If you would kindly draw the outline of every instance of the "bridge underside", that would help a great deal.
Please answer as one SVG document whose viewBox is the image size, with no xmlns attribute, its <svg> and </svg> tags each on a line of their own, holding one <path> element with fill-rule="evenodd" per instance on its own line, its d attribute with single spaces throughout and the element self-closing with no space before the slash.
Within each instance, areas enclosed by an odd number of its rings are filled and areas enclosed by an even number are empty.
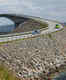
<svg viewBox="0 0 66 80">
<path fill-rule="evenodd" d="M 6 17 L 10 19 L 15 22 L 16 26 L 16 27 L 23 22 L 29 20 L 29 18 L 24 17 L 11 14 L 0 14 L 0 17 Z"/>
</svg>

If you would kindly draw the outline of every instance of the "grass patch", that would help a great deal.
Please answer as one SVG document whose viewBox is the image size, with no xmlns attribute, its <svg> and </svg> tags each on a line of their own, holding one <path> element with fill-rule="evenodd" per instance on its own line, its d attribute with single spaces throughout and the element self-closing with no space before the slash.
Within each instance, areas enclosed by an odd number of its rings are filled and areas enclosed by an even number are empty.
<svg viewBox="0 0 66 80">
<path fill-rule="evenodd" d="M 0 45 L 5 44 L 11 43 L 13 41 L 8 41 L 4 42 L 0 42 Z"/>
<path fill-rule="evenodd" d="M 50 34 L 48 34 L 49 38 L 52 39 L 52 35 Z"/>
<path fill-rule="evenodd" d="M 36 38 L 41 37 L 49 36 L 49 38 L 53 39 L 51 34 L 40 34 L 27 38 L 18 39 L 10 41 L 2 42 L 0 42 L 0 45 L 5 44 L 11 43 L 16 41 L 23 40 L 28 40 Z"/>
<path fill-rule="evenodd" d="M 0 80 L 21 80 L 17 78 L 13 73 L 14 72 L 9 71 L 8 68 L 7 69 L 4 65 L 0 65 Z"/>
</svg>

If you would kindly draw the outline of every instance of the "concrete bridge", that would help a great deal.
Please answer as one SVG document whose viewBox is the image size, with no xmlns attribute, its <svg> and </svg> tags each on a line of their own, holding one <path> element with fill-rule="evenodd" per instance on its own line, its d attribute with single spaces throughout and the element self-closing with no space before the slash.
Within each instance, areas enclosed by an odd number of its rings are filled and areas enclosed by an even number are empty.
<svg viewBox="0 0 66 80">
<path fill-rule="evenodd" d="M 49 20 L 47 20 L 39 18 L 32 17 L 26 16 L 22 16 L 12 15 L 8 14 L 10 15 L 6 14 L 2 14 L 1 16 L 0 14 L 0 17 L 6 17 L 12 20 L 16 23 L 17 26 L 21 23 L 25 21 L 31 19 L 29 18 L 37 20 L 39 21 L 39 20 L 43 22 L 46 22 L 48 24 L 48 28 L 46 30 L 44 29 L 41 30 L 40 35 L 47 34 L 58 31 L 62 29 L 63 29 L 63 25 L 58 22 Z M 33 35 L 32 32 L 32 31 L 27 33 L 23 32 L 25 33 L 16 33 L 4 35 L 0 35 L 0 42 L 6 42 L 19 39 L 23 39 L 33 37 L 38 35 L 40 34 L 37 34 Z M 56 24 L 57 24 L 61 27 L 58 29 L 56 29 Z"/>
</svg>

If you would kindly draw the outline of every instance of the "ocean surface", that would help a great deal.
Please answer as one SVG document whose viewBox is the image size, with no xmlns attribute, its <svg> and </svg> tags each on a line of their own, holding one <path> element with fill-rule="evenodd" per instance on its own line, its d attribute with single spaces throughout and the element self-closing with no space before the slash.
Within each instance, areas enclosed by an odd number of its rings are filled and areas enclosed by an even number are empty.
<svg viewBox="0 0 66 80">
<path fill-rule="evenodd" d="M 66 72 L 62 72 L 59 76 L 52 80 L 66 80 Z"/>
<path fill-rule="evenodd" d="M 34 16 L 40 17 L 48 19 L 57 20 L 62 22 L 66 22 L 66 0 L 0 0 L 0 14 L 3 13 L 11 13 L 22 14 Z"/>
</svg>

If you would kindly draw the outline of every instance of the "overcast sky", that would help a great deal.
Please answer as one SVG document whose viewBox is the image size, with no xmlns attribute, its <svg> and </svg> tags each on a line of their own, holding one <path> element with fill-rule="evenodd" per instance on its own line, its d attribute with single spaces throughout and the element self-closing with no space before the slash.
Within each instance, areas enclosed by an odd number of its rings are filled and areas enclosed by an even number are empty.
<svg viewBox="0 0 66 80">
<path fill-rule="evenodd" d="M 21 14 L 25 14 L 29 15 L 38 16 L 44 18 L 57 20 L 62 21 L 66 21 L 66 0 L 0 0 L 0 13 L 15 13 L 19 14 L 17 13 Z"/>
</svg>

